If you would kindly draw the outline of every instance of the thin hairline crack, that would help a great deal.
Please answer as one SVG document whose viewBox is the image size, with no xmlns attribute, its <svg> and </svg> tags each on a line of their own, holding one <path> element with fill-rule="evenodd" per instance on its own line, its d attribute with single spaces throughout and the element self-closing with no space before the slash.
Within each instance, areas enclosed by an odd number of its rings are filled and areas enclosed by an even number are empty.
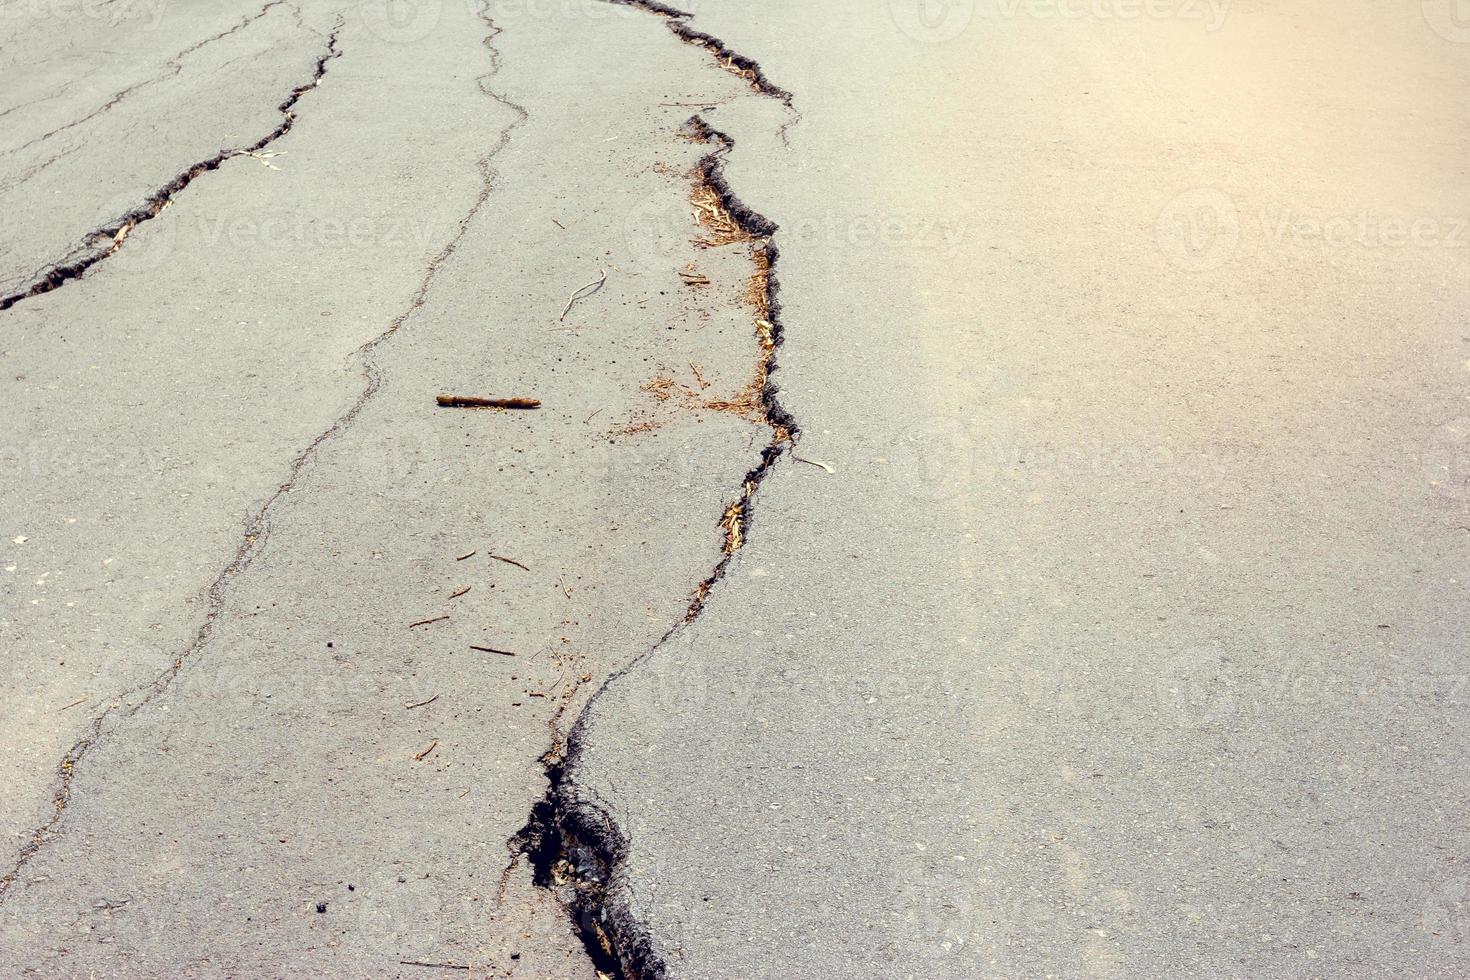
<svg viewBox="0 0 1470 980">
<path fill-rule="evenodd" d="M 206 614 L 193 638 L 154 679 L 112 700 L 112 705 L 92 720 L 85 733 L 58 763 L 52 798 L 53 814 L 34 831 L 0 881 L 0 905 L 6 901 L 24 869 L 47 844 L 60 837 L 61 823 L 72 796 L 78 766 L 115 725 L 133 716 L 168 689 L 185 666 L 202 651 L 212 637 L 224 605 L 229 584 L 262 554 L 270 533 L 269 515 L 278 502 L 296 488 L 305 469 L 325 443 L 350 427 L 386 382 L 384 371 L 372 358 L 377 349 L 391 339 L 424 304 L 442 265 L 453 255 L 469 228 L 488 200 L 498 178 L 490 162 L 510 141 L 511 133 L 529 118 L 526 109 L 489 89 L 487 80 L 499 71 L 500 62 L 492 41 L 501 31 L 488 17 L 488 2 L 483 2 L 478 13 L 488 32 L 482 42 L 489 56 L 490 70 L 476 82 L 483 93 L 515 113 L 515 118 L 476 162 L 482 183 L 477 196 L 444 246 L 429 262 L 406 308 L 389 322 L 385 329 L 354 352 L 361 362 L 364 387 L 354 403 L 300 451 L 288 465 L 286 479 L 247 517 L 241 543 L 232 557 L 205 590 Z M 339 55 L 335 35 L 342 25 L 340 21 L 330 36 L 330 55 L 319 62 L 314 83 L 297 89 L 303 92 L 319 82 L 327 62 Z"/>
</svg>

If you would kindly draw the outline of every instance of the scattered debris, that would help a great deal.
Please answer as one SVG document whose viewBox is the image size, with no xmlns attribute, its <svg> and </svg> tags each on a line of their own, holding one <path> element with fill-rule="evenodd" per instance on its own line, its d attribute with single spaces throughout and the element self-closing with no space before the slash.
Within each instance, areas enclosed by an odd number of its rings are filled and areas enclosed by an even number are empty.
<svg viewBox="0 0 1470 980">
<path fill-rule="evenodd" d="M 836 471 L 828 464 L 793 454 L 792 458 L 797 461 L 803 462 L 824 469 L 827 473 L 831 474 Z"/>
<path fill-rule="evenodd" d="M 452 600 L 461 597 L 471 591 L 472 586 L 466 586 L 453 593 L 447 598 Z"/>
<path fill-rule="evenodd" d="M 643 417 L 631 419 L 622 425 L 609 429 L 607 433 L 608 437 L 630 436 L 658 430 L 660 426 L 659 422 L 650 418 Z"/>
<path fill-rule="evenodd" d="M 530 571 L 529 567 L 514 559 L 492 553 L 488 556 L 493 559 L 499 561 L 518 567 L 526 571 Z"/>
<path fill-rule="evenodd" d="M 607 280 L 606 270 L 600 270 L 600 278 L 584 285 L 573 291 L 569 298 L 565 307 L 560 316 L 558 321 L 564 321 L 565 317 L 577 300 L 583 299 L 600 290 Z"/>
<path fill-rule="evenodd" d="M 479 652 L 486 652 L 513 657 L 518 655 L 511 651 L 484 646 L 470 645 L 470 649 Z"/>
<path fill-rule="evenodd" d="M 525 409 L 538 409 L 542 404 L 536 399 L 523 397 L 497 398 L 440 394 L 435 400 L 440 407 L 474 408 Z"/>
<path fill-rule="evenodd" d="M 692 262 L 678 273 L 685 285 L 693 287 L 699 287 L 711 285 L 711 280 L 698 271 Z"/>
<path fill-rule="evenodd" d="M 689 366 L 701 390 L 705 390 L 709 388 L 710 382 L 706 379 L 698 365 L 691 360 Z"/>
<path fill-rule="evenodd" d="M 431 742 L 431 744 L 413 757 L 415 761 L 422 761 L 432 752 L 436 749 L 440 741 L 436 739 Z"/>
<path fill-rule="evenodd" d="M 408 628 L 411 629 L 421 626 L 449 619 L 450 615 L 447 614 L 424 620 L 409 624 Z"/>
<path fill-rule="evenodd" d="M 405 704 L 405 709 L 413 709 L 425 706 L 432 703 L 438 699 L 439 695 L 435 693 L 435 695 L 425 700 L 414 703 Z"/>
<path fill-rule="evenodd" d="M 666 376 L 658 376 L 639 385 L 640 390 L 650 393 L 659 402 L 667 401 L 680 386 L 674 378 Z"/>
</svg>

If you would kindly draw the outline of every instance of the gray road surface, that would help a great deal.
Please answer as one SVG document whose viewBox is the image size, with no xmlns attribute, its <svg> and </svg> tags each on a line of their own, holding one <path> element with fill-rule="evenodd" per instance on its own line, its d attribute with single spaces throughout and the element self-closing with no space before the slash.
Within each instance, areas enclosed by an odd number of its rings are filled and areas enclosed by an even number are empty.
<svg viewBox="0 0 1470 980">
<path fill-rule="evenodd" d="M 3 710 L 0 714 L 0 975 L 28 977 L 997 977 L 1458 977 L 1470 970 L 1464 569 L 1470 545 L 1469 31 L 1450 3 L 1364 6 L 1328 2 L 698 4 L 691 17 L 597 0 L 187 6 L 117 3 L 7 7 L 0 67 L 0 298 Z M 440 409 L 443 392 L 540 398 L 535 412 Z"/>
</svg>

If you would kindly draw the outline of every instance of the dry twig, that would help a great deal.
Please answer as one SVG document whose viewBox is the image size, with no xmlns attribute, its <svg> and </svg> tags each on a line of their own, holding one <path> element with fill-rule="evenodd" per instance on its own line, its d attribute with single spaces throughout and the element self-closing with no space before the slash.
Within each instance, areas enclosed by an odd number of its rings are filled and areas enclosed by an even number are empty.
<svg viewBox="0 0 1470 980">
<path fill-rule="evenodd" d="M 467 971 L 472 968 L 468 966 L 444 962 L 445 963 L 422 961 L 399 961 L 399 965 L 410 965 L 424 967 Z"/>
<path fill-rule="evenodd" d="M 538 409 L 542 403 L 537 399 L 522 397 L 498 398 L 441 394 L 435 400 L 440 407 L 472 408 L 523 409 Z"/>
</svg>

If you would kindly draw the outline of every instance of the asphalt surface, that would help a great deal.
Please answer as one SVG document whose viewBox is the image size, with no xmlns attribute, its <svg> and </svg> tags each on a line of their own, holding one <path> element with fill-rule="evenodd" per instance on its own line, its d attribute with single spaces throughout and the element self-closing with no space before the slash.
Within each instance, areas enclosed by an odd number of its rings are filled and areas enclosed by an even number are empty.
<svg viewBox="0 0 1470 980">
<path fill-rule="evenodd" d="M 624 4 L 26 6 L 7 13 L 0 91 L 0 288 L 5 480 L 0 481 L 0 634 L 9 653 L 0 723 L 0 975 L 32 977 L 504 976 L 839 977 L 1461 977 L 1470 969 L 1464 584 L 1470 517 L 1469 95 L 1470 35 L 1449 5 L 1022 3 L 750 5 L 704 0 L 687 19 Z M 439 393 L 539 398 L 534 412 L 439 409 Z M 749 394 L 767 369 L 780 392 Z"/>
</svg>

